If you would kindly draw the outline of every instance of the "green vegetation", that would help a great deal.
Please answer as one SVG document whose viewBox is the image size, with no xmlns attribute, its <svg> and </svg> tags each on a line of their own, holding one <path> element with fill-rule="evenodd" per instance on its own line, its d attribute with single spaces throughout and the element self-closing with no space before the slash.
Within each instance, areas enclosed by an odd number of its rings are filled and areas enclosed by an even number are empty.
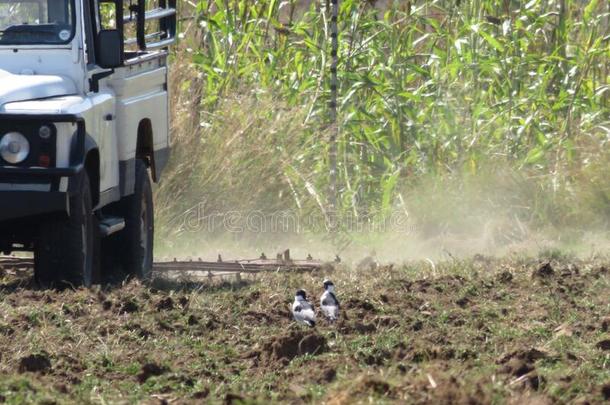
<svg viewBox="0 0 610 405">
<path fill-rule="evenodd" d="M 408 211 L 416 225 L 438 232 L 448 224 L 460 229 L 476 209 L 480 216 L 505 214 L 529 227 L 565 227 L 606 231 L 610 217 L 610 156 L 607 148 L 610 135 L 610 11 L 607 1 L 559 0 L 521 2 L 506 0 L 396 2 L 394 6 L 372 7 L 373 2 L 341 0 L 340 77 L 338 160 L 340 215 L 384 217 L 397 208 Z M 156 194 L 162 231 L 175 216 L 204 199 L 212 212 L 233 209 L 292 209 L 300 214 L 315 212 L 328 214 L 329 67 L 329 23 L 323 2 L 203 0 L 181 4 L 183 39 L 174 54 L 174 154 L 171 172 Z"/>
</svg>

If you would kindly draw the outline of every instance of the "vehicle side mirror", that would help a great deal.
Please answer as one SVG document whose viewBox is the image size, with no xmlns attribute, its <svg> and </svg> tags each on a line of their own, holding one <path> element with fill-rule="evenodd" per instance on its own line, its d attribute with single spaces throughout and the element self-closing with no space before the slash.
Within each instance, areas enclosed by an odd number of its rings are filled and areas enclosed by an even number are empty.
<svg viewBox="0 0 610 405">
<path fill-rule="evenodd" d="M 96 62 L 101 68 L 115 68 L 121 66 L 123 62 L 122 59 L 122 49 L 121 51 L 122 39 L 119 30 L 102 30 L 98 33 L 96 47 L 97 45 Z"/>
</svg>

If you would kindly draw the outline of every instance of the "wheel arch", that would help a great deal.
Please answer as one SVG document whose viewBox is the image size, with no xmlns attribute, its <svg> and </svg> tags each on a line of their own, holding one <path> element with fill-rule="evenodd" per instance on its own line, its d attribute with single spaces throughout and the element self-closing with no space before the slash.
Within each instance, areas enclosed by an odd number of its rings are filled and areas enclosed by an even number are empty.
<svg viewBox="0 0 610 405">
<path fill-rule="evenodd" d="M 100 155 L 99 148 L 95 140 L 88 134 L 86 133 L 84 143 L 84 172 L 88 175 L 90 183 L 92 202 L 94 207 L 98 206 L 100 199 L 100 182 L 101 178 L 100 163 Z M 71 160 L 74 160 L 77 155 L 76 148 L 77 150 L 76 143 L 73 139 L 73 142 L 71 156 Z M 77 181 L 74 182 L 70 181 L 70 190 L 74 192 L 76 187 L 79 182 Z"/>
</svg>

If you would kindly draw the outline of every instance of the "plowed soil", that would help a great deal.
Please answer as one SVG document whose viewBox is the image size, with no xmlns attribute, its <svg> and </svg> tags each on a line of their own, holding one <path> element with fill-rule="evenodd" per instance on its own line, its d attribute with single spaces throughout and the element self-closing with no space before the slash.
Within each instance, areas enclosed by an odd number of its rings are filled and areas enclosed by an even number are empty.
<svg viewBox="0 0 610 405">
<path fill-rule="evenodd" d="M 157 279 L 150 287 L 134 281 L 86 290 L 45 291 L 36 288 L 29 274 L 0 273 L 0 403 L 267 403 L 271 402 L 347 404 L 371 402 L 422 403 L 601 403 L 610 399 L 610 267 L 607 259 L 590 260 L 497 259 L 478 256 L 470 260 L 439 263 L 415 263 L 357 270 L 342 266 L 316 274 L 267 274 L 238 282 L 225 281 L 180 283 Z M 317 308 L 324 277 L 333 278 L 342 307 L 341 319 L 333 325 L 320 320 L 314 329 L 292 322 L 289 309 L 295 289 L 306 288 Z"/>
</svg>

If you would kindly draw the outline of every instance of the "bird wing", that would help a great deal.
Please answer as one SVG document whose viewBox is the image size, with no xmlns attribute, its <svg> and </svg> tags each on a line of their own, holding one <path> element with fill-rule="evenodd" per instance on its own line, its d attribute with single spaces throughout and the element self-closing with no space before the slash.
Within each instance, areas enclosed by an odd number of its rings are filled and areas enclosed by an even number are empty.
<svg viewBox="0 0 610 405">
<path fill-rule="evenodd" d="M 327 306 L 336 305 L 336 303 L 330 295 L 327 295 L 323 297 L 321 301 L 321 306 Z"/>
<path fill-rule="evenodd" d="M 299 311 L 295 311 L 293 312 L 293 316 L 296 321 L 308 324 L 315 323 L 315 314 L 313 310 L 314 309 L 305 309 L 301 308 Z"/>
<path fill-rule="evenodd" d="M 335 302 L 336 307 L 339 308 L 340 308 L 340 304 L 338 299 L 334 293 L 332 291 L 330 294 L 334 300 Z"/>
<path fill-rule="evenodd" d="M 309 309 L 313 310 L 313 307 L 309 301 L 305 300 L 306 301 L 302 301 L 300 305 L 302 306 L 304 310 L 308 310 Z"/>
<path fill-rule="evenodd" d="M 312 305 L 307 301 L 294 301 L 292 308 L 292 313 L 295 320 L 299 322 L 305 323 L 311 326 L 315 323 L 315 312 Z"/>
<path fill-rule="evenodd" d="M 326 292 L 322 295 L 321 300 L 321 305 L 325 305 L 329 306 L 331 305 L 339 307 L 340 306 L 339 301 L 334 293 L 330 292 Z"/>
</svg>

